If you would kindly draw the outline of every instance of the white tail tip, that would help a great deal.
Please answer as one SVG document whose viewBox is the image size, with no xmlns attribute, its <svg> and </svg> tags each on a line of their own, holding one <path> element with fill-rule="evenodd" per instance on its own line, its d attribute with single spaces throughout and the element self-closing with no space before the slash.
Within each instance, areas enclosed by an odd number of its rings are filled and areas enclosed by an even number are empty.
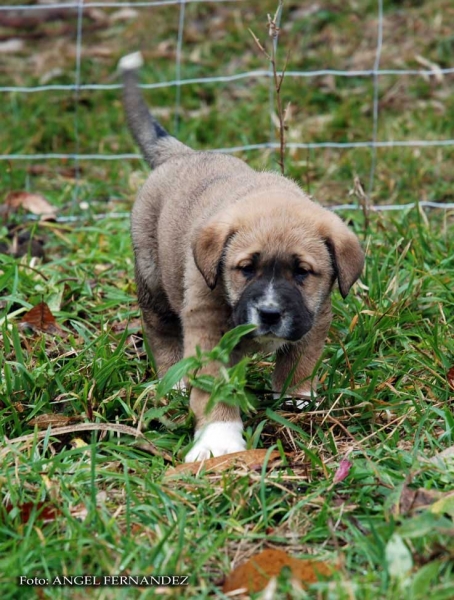
<svg viewBox="0 0 454 600">
<path fill-rule="evenodd" d="M 143 64 L 143 58 L 141 52 L 132 53 L 122 57 L 118 64 L 118 69 L 121 71 L 135 70 L 140 68 Z"/>
</svg>

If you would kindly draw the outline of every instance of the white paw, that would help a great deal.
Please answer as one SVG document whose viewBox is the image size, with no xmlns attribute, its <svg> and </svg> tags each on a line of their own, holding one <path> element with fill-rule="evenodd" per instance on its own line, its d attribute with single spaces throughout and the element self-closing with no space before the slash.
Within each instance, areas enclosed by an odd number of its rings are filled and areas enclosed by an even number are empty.
<svg viewBox="0 0 454 600">
<path fill-rule="evenodd" d="M 245 442 L 242 437 L 243 425 L 241 421 L 232 421 L 224 422 L 218 421 L 209 424 L 204 427 L 195 433 L 195 442 L 192 448 L 185 457 L 185 462 L 195 462 L 227 454 L 245 450 L 246 446 Z"/>
</svg>

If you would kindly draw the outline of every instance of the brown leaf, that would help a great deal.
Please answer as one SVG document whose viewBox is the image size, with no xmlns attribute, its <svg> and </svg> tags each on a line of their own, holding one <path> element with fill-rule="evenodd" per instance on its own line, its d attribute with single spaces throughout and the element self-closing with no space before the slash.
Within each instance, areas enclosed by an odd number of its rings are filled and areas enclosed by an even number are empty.
<svg viewBox="0 0 454 600">
<path fill-rule="evenodd" d="M 66 426 L 70 424 L 81 420 L 83 417 L 75 416 L 68 416 L 52 414 L 43 414 L 31 419 L 27 424 L 31 426 L 36 426 L 40 429 L 45 429 L 50 426 Z"/>
<path fill-rule="evenodd" d="M 433 463 L 438 464 L 442 464 L 447 461 L 452 460 L 453 460 L 454 456 L 454 446 L 451 446 L 436 454 L 432 457 L 430 458 L 430 462 Z"/>
<path fill-rule="evenodd" d="M 123 333 L 127 329 L 129 333 L 135 332 L 140 332 L 142 329 L 142 322 L 140 318 L 134 318 L 132 319 L 125 319 L 120 322 L 114 322 L 112 325 L 112 331 L 115 333 Z"/>
<path fill-rule="evenodd" d="M 254 450 L 250 450 L 233 453 L 205 460 L 205 461 L 190 463 L 184 463 L 167 470 L 166 477 L 171 477 L 191 473 L 195 475 L 201 472 L 221 472 L 232 467 L 245 467 L 251 470 L 261 469 L 268 451 L 265 449 L 258 449 Z M 269 456 L 268 467 L 271 468 L 280 460 L 280 453 L 273 450 Z"/>
<path fill-rule="evenodd" d="M 454 390 L 454 366 L 450 368 L 447 373 L 447 380 L 450 387 Z"/>
<path fill-rule="evenodd" d="M 332 576 L 333 568 L 321 561 L 305 560 L 297 559 L 288 555 L 286 552 L 276 549 L 267 549 L 256 555 L 232 571 L 225 580 L 223 587 L 223 592 L 226 593 L 242 589 L 246 589 L 250 593 L 258 592 L 264 589 L 272 577 L 278 576 L 283 568 L 287 567 L 291 570 L 292 576 L 301 585 L 315 583 L 319 580 L 319 576 L 326 577 Z"/>
<path fill-rule="evenodd" d="M 442 493 L 436 490 L 428 490 L 423 488 L 413 489 L 404 484 L 399 501 L 399 514 L 403 515 L 415 512 L 419 510 L 423 510 L 429 507 L 443 495 Z"/>
<path fill-rule="evenodd" d="M 83 52 L 83 57 L 92 58 L 110 58 L 114 53 L 113 49 L 109 47 L 105 46 L 98 45 L 85 49 Z"/>
<path fill-rule="evenodd" d="M 24 327 L 29 327 L 35 331 L 41 331 L 46 333 L 64 335 L 63 331 L 57 323 L 47 304 L 43 302 L 41 302 L 25 314 L 22 318 L 20 323 Z"/>
<path fill-rule="evenodd" d="M 48 501 L 35 503 L 33 502 L 27 502 L 16 505 L 9 503 L 5 505 L 5 509 L 9 513 L 13 511 L 17 507 L 22 524 L 27 524 L 34 509 L 36 509 L 37 515 L 37 520 L 47 523 L 53 522 L 58 516 L 62 515 L 61 511 L 50 502 Z M 87 507 L 83 504 L 79 504 L 71 507 L 69 512 L 74 517 L 82 520 L 87 516 L 88 512 Z M 107 497 L 106 492 L 102 491 L 96 495 L 96 505 L 99 506 L 106 501 Z"/>
<path fill-rule="evenodd" d="M 27 256 L 41 258 L 45 258 L 45 253 L 43 247 L 43 243 L 39 240 L 30 239 L 27 241 L 18 243 L 17 239 L 13 237 L 13 242 L 11 247 L 9 251 L 15 258 L 19 258 L 23 256 Z"/>
<path fill-rule="evenodd" d="M 350 323 L 349 328 L 350 334 L 354 330 L 357 324 L 359 316 L 358 314 L 355 314 L 352 319 L 351 323 Z"/>
<path fill-rule="evenodd" d="M 41 216 L 41 220 L 53 220 L 56 216 L 57 209 L 48 202 L 42 195 L 31 193 L 24 191 L 13 191 L 8 194 L 5 200 L 5 205 L 14 209 L 21 207 L 34 214 Z"/>
<path fill-rule="evenodd" d="M 77 505 L 70 508 L 70 512 L 71 516 L 75 518 L 80 520 L 84 520 L 87 516 L 89 511 L 87 507 L 83 502 Z M 96 506 L 98 507 L 105 503 L 107 499 L 107 495 L 105 491 L 101 491 L 96 494 Z"/>
<path fill-rule="evenodd" d="M 52 167 L 48 165 L 44 164 L 32 164 L 27 167 L 27 173 L 36 176 L 47 176 L 51 177 L 57 175 L 67 179 L 74 179 L 76 176 L 76 168 L 71 166 L 58 166 Z M 80 165 L 78 166 L 79 172 L 83 172 L 83 167 Z M 40 83 L 44 83 L 41 80 Z"/>
<path fill-rule="evenodd" d="M 57 508 L 48 502 L 40 502 L 36 503 L 32 502 L 26 502 L 18 505 L 8 504 L 4 507 L 9 514 L 14 508 L 18 508 L 21 521 L 23 524 L 27 524 L 34 508 L 36 508 L 37 518 L 45 523 L 53 522 L 57 516 L 61 514 Z"/>
</svg>

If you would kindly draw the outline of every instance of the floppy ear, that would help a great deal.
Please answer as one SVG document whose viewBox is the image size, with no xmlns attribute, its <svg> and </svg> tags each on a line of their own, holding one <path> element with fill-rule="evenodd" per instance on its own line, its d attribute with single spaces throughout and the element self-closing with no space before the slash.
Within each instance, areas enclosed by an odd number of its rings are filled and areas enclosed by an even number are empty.
<svg viewBox="0 0 454 600">
<path fill-rule="evenodd" d="M 221 268 L 224 249 L 234 232 L 231 223 L 226 221 L 212 220 L 205 225 L 198 229 L 192 243 L 192 248 L 195 264 L 207 283 L 208 287 L 212 290 L 216 287 Z"/>
<path fill-rule="evenodd" d="M 344 222 L 335 215 L 331 214 L 329 219 L 323 225 L 325 241 L 330 253 L 334 268 L 334 273 L 335 277 L 338 281 L 339 289 L 343 298 L 347 296 L 351 287 L 359 277 L 362 271 L 364 264 L 364 253 L 358 239 L 354 233 L 346 226 Z"/>
</svg>

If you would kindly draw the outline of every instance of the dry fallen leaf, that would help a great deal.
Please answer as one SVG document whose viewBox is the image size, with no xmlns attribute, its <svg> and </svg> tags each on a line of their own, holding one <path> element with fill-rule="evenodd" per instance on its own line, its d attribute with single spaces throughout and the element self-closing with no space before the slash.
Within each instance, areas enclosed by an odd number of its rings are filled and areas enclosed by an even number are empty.
<svg viewBox="0 0 454 600">
<path fill-rule="evenodd" d="M 63 331 L 57 323 L 47 304 L 43 302 L 41 302 L 26 313 L 22 318 L 20 323 L 24 327 L 29 327 L 35 331 L 41 331 L 46 333 L 64 335 Z"/>
<path fill-rule="evenodd" d="M 56 520 L 58 516 L 63 516 L 62 512 L 50 501 L 45 501 L 36 503 L 30 502 L 21 503 L 16 505 L 9 503 L 5 505 L 6 512 L 9 513 L 16 509 L 22 523 L 26 525 L 35 509 L 37 514 L 36 519 L 44 523 L 50 523 Z M 69 511 L 72 517 L 81 520 L 85 519 L 88 513 L 87 506 L 82 503 L 70 507 Z M 105 491 L 100 491 L 96 496 L 96 505 L 99 506 L 107 501 L 107 495 Z"/>
<path fill-rule="evenodd" d="M 61 514 L 59 510 L 52 504 L 48 502 L 40 502 L 36 503 L 32 502 L 25 502 L 17 505 L 9 504 L 5 506 L 7 512 L 9 513 L 13 511 L 13 509 L 17 508 L 22 524 L 27 524 L 35 507 L 36 509 L 37 519 L 45 523 L 49 523 L 55 520 L 57 516 Z"/>
<path fill-rule="evenodd" d="M 444 79 L 443 72 L 441 68 L 438 64 L 431 61 L 420 55 L 416 55 L 415 58 L 416 62 L 417 62 L 424 67 L 432 71 L 437 82 L 441 83 Z M 427 75 L 425 77 L 427 80 Z"/>
<path fill-rule="evenodd" d="M 201 472 L 221 472 L 234 466 L 239 467 L 246 467 L 252 470 L 261 469 L 262 466 L 268 453 L 267 449 L 257 449 L 233 453 L 209 459 L 199 462 L 181 464 L 176 467 L 169 468 L 166 473 L 166 477 L 171 477 L 191 473 L 195 475 Z M 268 460 L 268 468 L 272 468 L 276 463 L 280 461 L 280 453 L 276 451 L 272 451 Z"/>
<path fill-rule="evenodd" d="M 432 463 L 434 463 L 439 465 L 443 465 L 447 462 L 454 460 L 454 446 L 451 446 L 436 454 L 428 460 Z"/>
<path fill-rule="evenodd" d="M 133 20 L 137 19 L 139 15 L 138 11 L 133 9 L 134 8 L 126 7 L 112 13 L 109 17 L 109 20 L 113 23 L 120 21 L 124 21 Z"/>
<path fill-rule="evenodd" d="M 402 489 L 399 501 L 399 514 L 403 515 L 413 513 L 417 511 L 426 509 L 439 499 L 443 494 L 436 490 L 430 490 L 422 488 L 412 489 L 405 484 Z"/>
<path fill-rule="evenodd" d="M 454 366 L 450 368 L 447 373 L 447 380 L 450 387 L 454 390 Z"/>
<path fill-rule="evenodd" d="M 14 236 L 12 240 L 11 247 L 6 251 L 16 258 L 20 258 L 23 256 L 27 256 L 41 258 L 45 258 L 44 245 L 41 239 L 25 239 L 25 241 L 20 241 L 20 237 Z"/>
<path fill-rule="evenodd" d="M 83 55 L 84 58 L 110 58 L 114 53 L 113 49 L 109 47 L 105 46 L 97 45 L 84 50 Z"/>
<path fill-rule="evenodd" d="M 8 40 L 0 42 L 0 54 L 15 54 L 24 49 L 24 43 L 21 39 L 13 38 Z"/>
<path fill-rule="evenodd" d="M 68 179 L 74 179 L 76 176 L 76 168 L 73 166 L 51 166 L 47 164 L 32 164 L 27 167 L 27 173 L 36 176 L 48 176 L 46 177 L 57 176 L 62 177 Z M 47 83 L 42 77 L 39 83 L 43 85 Z M 83 168 L 81 165 L 78 166 L 79 172 L 83 172 Z M 60 75 L 62 72 L 56 73 L 55 74 L 55 69 L 53 75 Z"/>
<path fill-rule="evenodd" d="M 349 328 L 350 334 L 354 330 L 357 324 L 359 316 L 358 314 L 355 314 L 352 319 L 351 323 L 350 323 Z"/>
<path fill-rule="evenodd" d="M 429 508 L 431 512 L 437 515 L 448 514 L 451 518 L 454 517 L 454 492 L 447 492 L 442 494 L 440 498 Z"/>
<path fill-rule="evenodd" d="M 78 504 L 78 505 L 70 507 L 70 512 L 71 516 L 79 520 L 83 521 L 87 516 L 89 512 L 87 506 L 83 503 Z M 96 506 L 98 507 L 106 502 L 107 498 L 107 494 L 105 491 L 101 491 L 96 494 Z"/>
<path fill-rule="evenodd" d="M 73 448 L 76 449 L 80 449 L 84 448 L 88 449 L 90 447 L 89 446 L 85 441 L 80 438 L 73 438 L 70 443 Z"/>
<path fill-rule="evenodd" d="M 267 549 L 252 557 L 247 561 L 232 571 L 226 578 L 223 587 L 223 593 L 233 592 L 241 589 L 246 590 L 250 593 L 258 592 L 264 589 L 272 577 L 278 576 L 283 568 L 287 567 L 291 570 L 292 578 L 302 585 L 307 584 L 316 583 L 320 577 L 327 577 L 331 575 L 334 569 L 322 561 L 304 560 L 298 559 L 290 556 L 284 551 L 276 549 Z"/>
<path fill-rule="evenodd" d="M 45 429 L 50 426 L 66 426 L 70 424 L 81 420 L 83 417 L 75 416 L 68 416 L 52 414 L 43 414 L 31 419 L 27 424 L 31 426 L 36 426 L 40 429 Z"/>
<path fill-rule="evenodd" d="M 122 333 L 126 330 L 128 330 L 128 333 L 132 333 L 141 332 L 142 328 L 142 322 L 140 318 L 134 318 L 130 319 L 125 319 L 120 322 L 114 322 L 112 325 L 112 331 L 115 333 Z"/>
<path fill-rule="evenodd" d="M 57 210 L 56 207 L 52 206 L 42 195 L 23 191 L 12 191 L 7 196 L 5 200 L 5 205 L 13 209 L 21 207 L 36 215 L 40 216 L 42 220 L 51 220 L 55 219 Z"/>
</svg>

